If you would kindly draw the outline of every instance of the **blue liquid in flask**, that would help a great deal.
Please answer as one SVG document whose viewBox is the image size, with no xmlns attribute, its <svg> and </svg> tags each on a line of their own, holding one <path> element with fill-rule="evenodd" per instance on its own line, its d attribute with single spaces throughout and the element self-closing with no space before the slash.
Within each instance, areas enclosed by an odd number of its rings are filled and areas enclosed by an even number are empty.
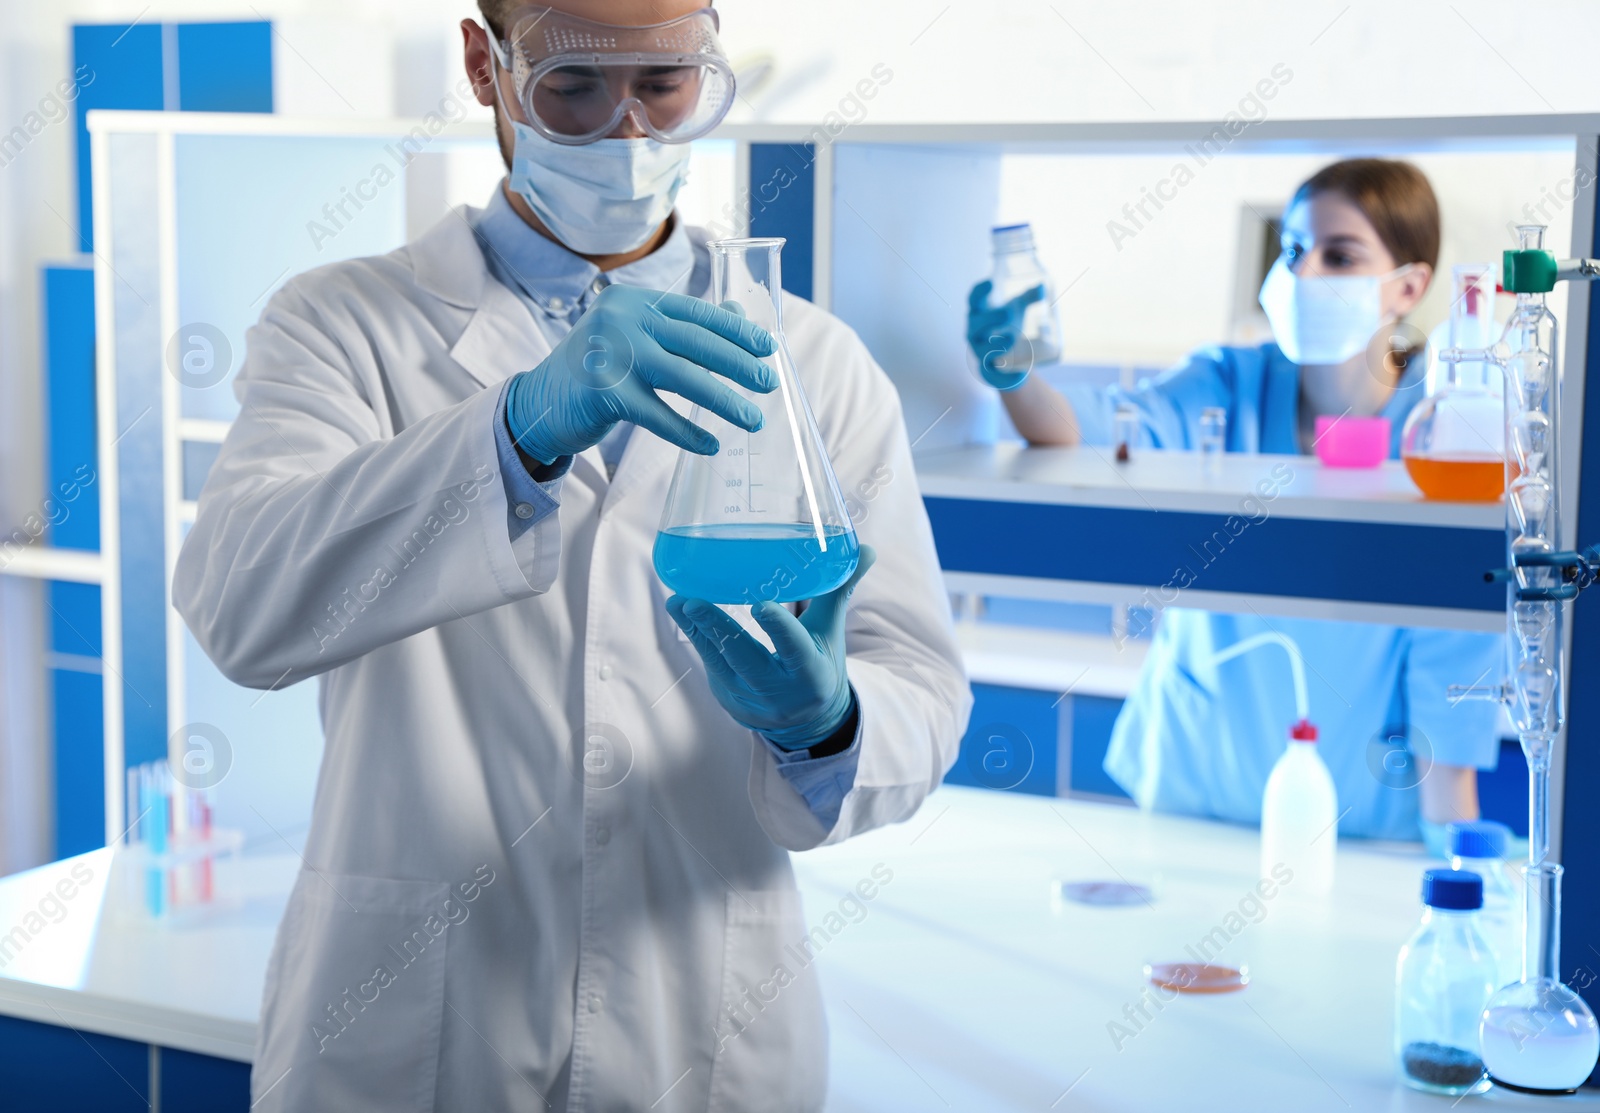
<svg viewBox="0 0 1600 1113">
<path fill-rule="evenodd" d="M 805 524 L 748 524 L 738 523 L 674 527 L 657 534 L 652 561 L 661 580 L 680 595 L 723 604 L 751 604 L 764 600 L 787 602 L 816 598 L 842 585 L 856 569 L 860 550 L 854 531 L 839 527 L 824 528 L 825 551 L 812 527 Z"/>
</svg>

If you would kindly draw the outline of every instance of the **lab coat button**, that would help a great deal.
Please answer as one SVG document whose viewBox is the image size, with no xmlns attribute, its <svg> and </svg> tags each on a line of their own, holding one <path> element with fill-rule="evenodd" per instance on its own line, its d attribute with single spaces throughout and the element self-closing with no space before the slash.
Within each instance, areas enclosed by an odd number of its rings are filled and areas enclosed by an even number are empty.
<svg viewBox="0 0 1600 1113">
<path fill-rule="evenodd" d="M 594 293 L 598 294 L 604 289 L 607 283 L 604 278 L 598 277 L 592 281 L 591 289 Z"/>
<path fill-rule="evenodd" d="M 566 308 L 566 304 L 563 298 L 557 297 L 551 297 L 547 304 L 548 309 L 557 312 L 563 312 Z"/>
<path fill-rule="evenodd" d="M 607 681 L 613 676 L 613 668 L 609 665 L 602 665 L 598 670 L 598 676 L 600 680 Z"/>
<path fill-rule="evenodd" d="M 591 1013 L 598 1013 L 602 1007 L 602 999 L 597 995 L 590 995 L 588 1002 L 588 1008 Z"/>
<path fill-rule="evenodd" d="M 524 520 L 531 518 L 534 512 L 532 505 L 524 502 L 516 504 L 514 511 L 517 518 Z"/>
<path fill-rule="evenodd" d="M 609 829 L 605 826 L 601 826 L 596 829 L 594 836 L 595 843 L 600 846 L 604 846 L 608 844 L 609 840 Z"/>
</svg>

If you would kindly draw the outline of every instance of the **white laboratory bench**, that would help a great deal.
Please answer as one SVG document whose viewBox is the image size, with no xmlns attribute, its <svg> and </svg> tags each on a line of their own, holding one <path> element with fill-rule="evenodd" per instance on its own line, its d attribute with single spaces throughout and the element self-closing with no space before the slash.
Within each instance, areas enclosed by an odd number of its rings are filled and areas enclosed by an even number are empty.
<svg viewBox="0 0 1600 1113">
<path fill-rule="evenodd" d="M 1298 900 L 1291 884 L 1226 942 L 1219 961 L 1248 963 L 1253 981 L 1239 994 L 1177 998 L 1117 1040 L 1110 1029 L 1140 997 L 1145 961 L 1178 960 L 1235 912 L 1254 886 L 1258 843 L 1252 829 L 1143 814 L 1129 807 L 944 786 L 910 822 L 794 858 L 810 925 L 819 925 L 879 862 L 894 875 L 822 948 L 818 958 L 830 1021 L 832 1113 L 905 1111 L 1186 1110 L 1447 1110 L 1451 1102 L 1409 1090 L 1397 1081 L 1390 1052 L 1393 969 L 1398 947 L 1417 922 L 1421 856 L 1408 847 L 1348 841 L 1341 846 L 1336 893 L 1331 901 Z M 245 859 L 246 904 L 205 926 L 169 931 L 112 923 L 93 883 L 66 904 L 68 911 L 0 972 L 0 1014 L 233 1058 L 248 1058 L 273 925 L 297 863 L 289 855 Z M 103 879 L 107 852 L 101 851 L 0 881 L 0 926 L 18 924 L 56 882 L 82 862 Z M 1060 879 L 1122 879 L 1152 886 L 1153 905 L 1096 909 L 1051 901 L 1051 886 Z M 1548 1100 L 1495 1090 L 1460 1105 L 1600 1110 L 1600 1092 Z"/>
<path fill-rule="evenodd" d="M 98 850 L 0 880 L 0 1014 L 91 1031 L 139 1042 L 245 1062 L 251 1059 L 268 954 L 300 862 L 292 853 L 242 857 L 230 875 L 218 874 L 219 886 L 226 879 L 238 897 L 236 906 L 191 922 L 158 927 L 129 910 L 113 907 L 107 896 L 112 850 Z M 57 903 L 47 906 L 42 928 L 15 951 L 5 946 L 5 933 L 25 923 L 53 893 Z M 91 879 L 64 901 L 55 886 L 82 876 L 85 866 Z M 218 863 L 218 871 L 227 871 L 231 863 Z"/>
</svg>

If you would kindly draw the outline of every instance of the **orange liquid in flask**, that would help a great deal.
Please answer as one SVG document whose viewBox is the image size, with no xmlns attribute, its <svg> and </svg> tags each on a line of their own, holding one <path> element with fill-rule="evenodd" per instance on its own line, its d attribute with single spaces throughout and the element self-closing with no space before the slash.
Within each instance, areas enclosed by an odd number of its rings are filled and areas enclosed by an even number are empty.
<svg viewBox="0 0 1600 1113">
<path fill-rule="evenodd" d="M 1487 502 L 1499 499 L 1505 491 L 1505 464 L 1499 456 L 1460 455 L 1456 456 L 1404 456 L 1403 460 L 1410 477 L 1428 499 L 1458 502 Z"/>
</svg>

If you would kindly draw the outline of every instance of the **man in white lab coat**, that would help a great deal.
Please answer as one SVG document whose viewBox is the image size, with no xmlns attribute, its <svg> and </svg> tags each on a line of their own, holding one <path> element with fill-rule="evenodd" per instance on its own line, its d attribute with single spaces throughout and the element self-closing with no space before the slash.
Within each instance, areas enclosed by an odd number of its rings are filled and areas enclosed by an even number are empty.
<svg viewBox="0 0 1600 1113">
<path fill-rule="evenodd" d="M 484 210 L 463 208 L 396 253 L 324 267 L 287 282 L 252 330 L 236 389 L 242 410 L 210 475 L 176 572 L 174 601 L 207 653 L 237 683 L 268 689 L 319 677 L 326 747 L 305 856 L 270 962 L 252 1089 L 260 1110 L 818 1110 L 826 1087 L 826 1034 L 810 946 L 788 855 L 911 816 L 953 761 L 971 704 L 895 391 L 854 334 L 827 313 L 785 295 L 783 324 L 860 537 L 874 548 L 850 582 L 794 616 L 771 604 L 738 622 L 767 630 L 782 653 L 772 654 L 706 604 L 668 598 L 651 565 L 652 545 L 678 446 L 712 447 L 686 418 L 692 398 L 747 426 L 750 416 L 726 381 L 764 388 L 765 332 L 709 303 L 704 238 L 671 215 L 687 142 L 720 120 L 732 83 L 704 0 L 568 0 L 551 9 L 484 3 L 490 32 L 464 21 L 466 65 L 484 105 L 493 105 L 510 174 Z M 599 39 L 618 44 L 617 66 L 561 64 L 560 44 Z"/>
</svg>

